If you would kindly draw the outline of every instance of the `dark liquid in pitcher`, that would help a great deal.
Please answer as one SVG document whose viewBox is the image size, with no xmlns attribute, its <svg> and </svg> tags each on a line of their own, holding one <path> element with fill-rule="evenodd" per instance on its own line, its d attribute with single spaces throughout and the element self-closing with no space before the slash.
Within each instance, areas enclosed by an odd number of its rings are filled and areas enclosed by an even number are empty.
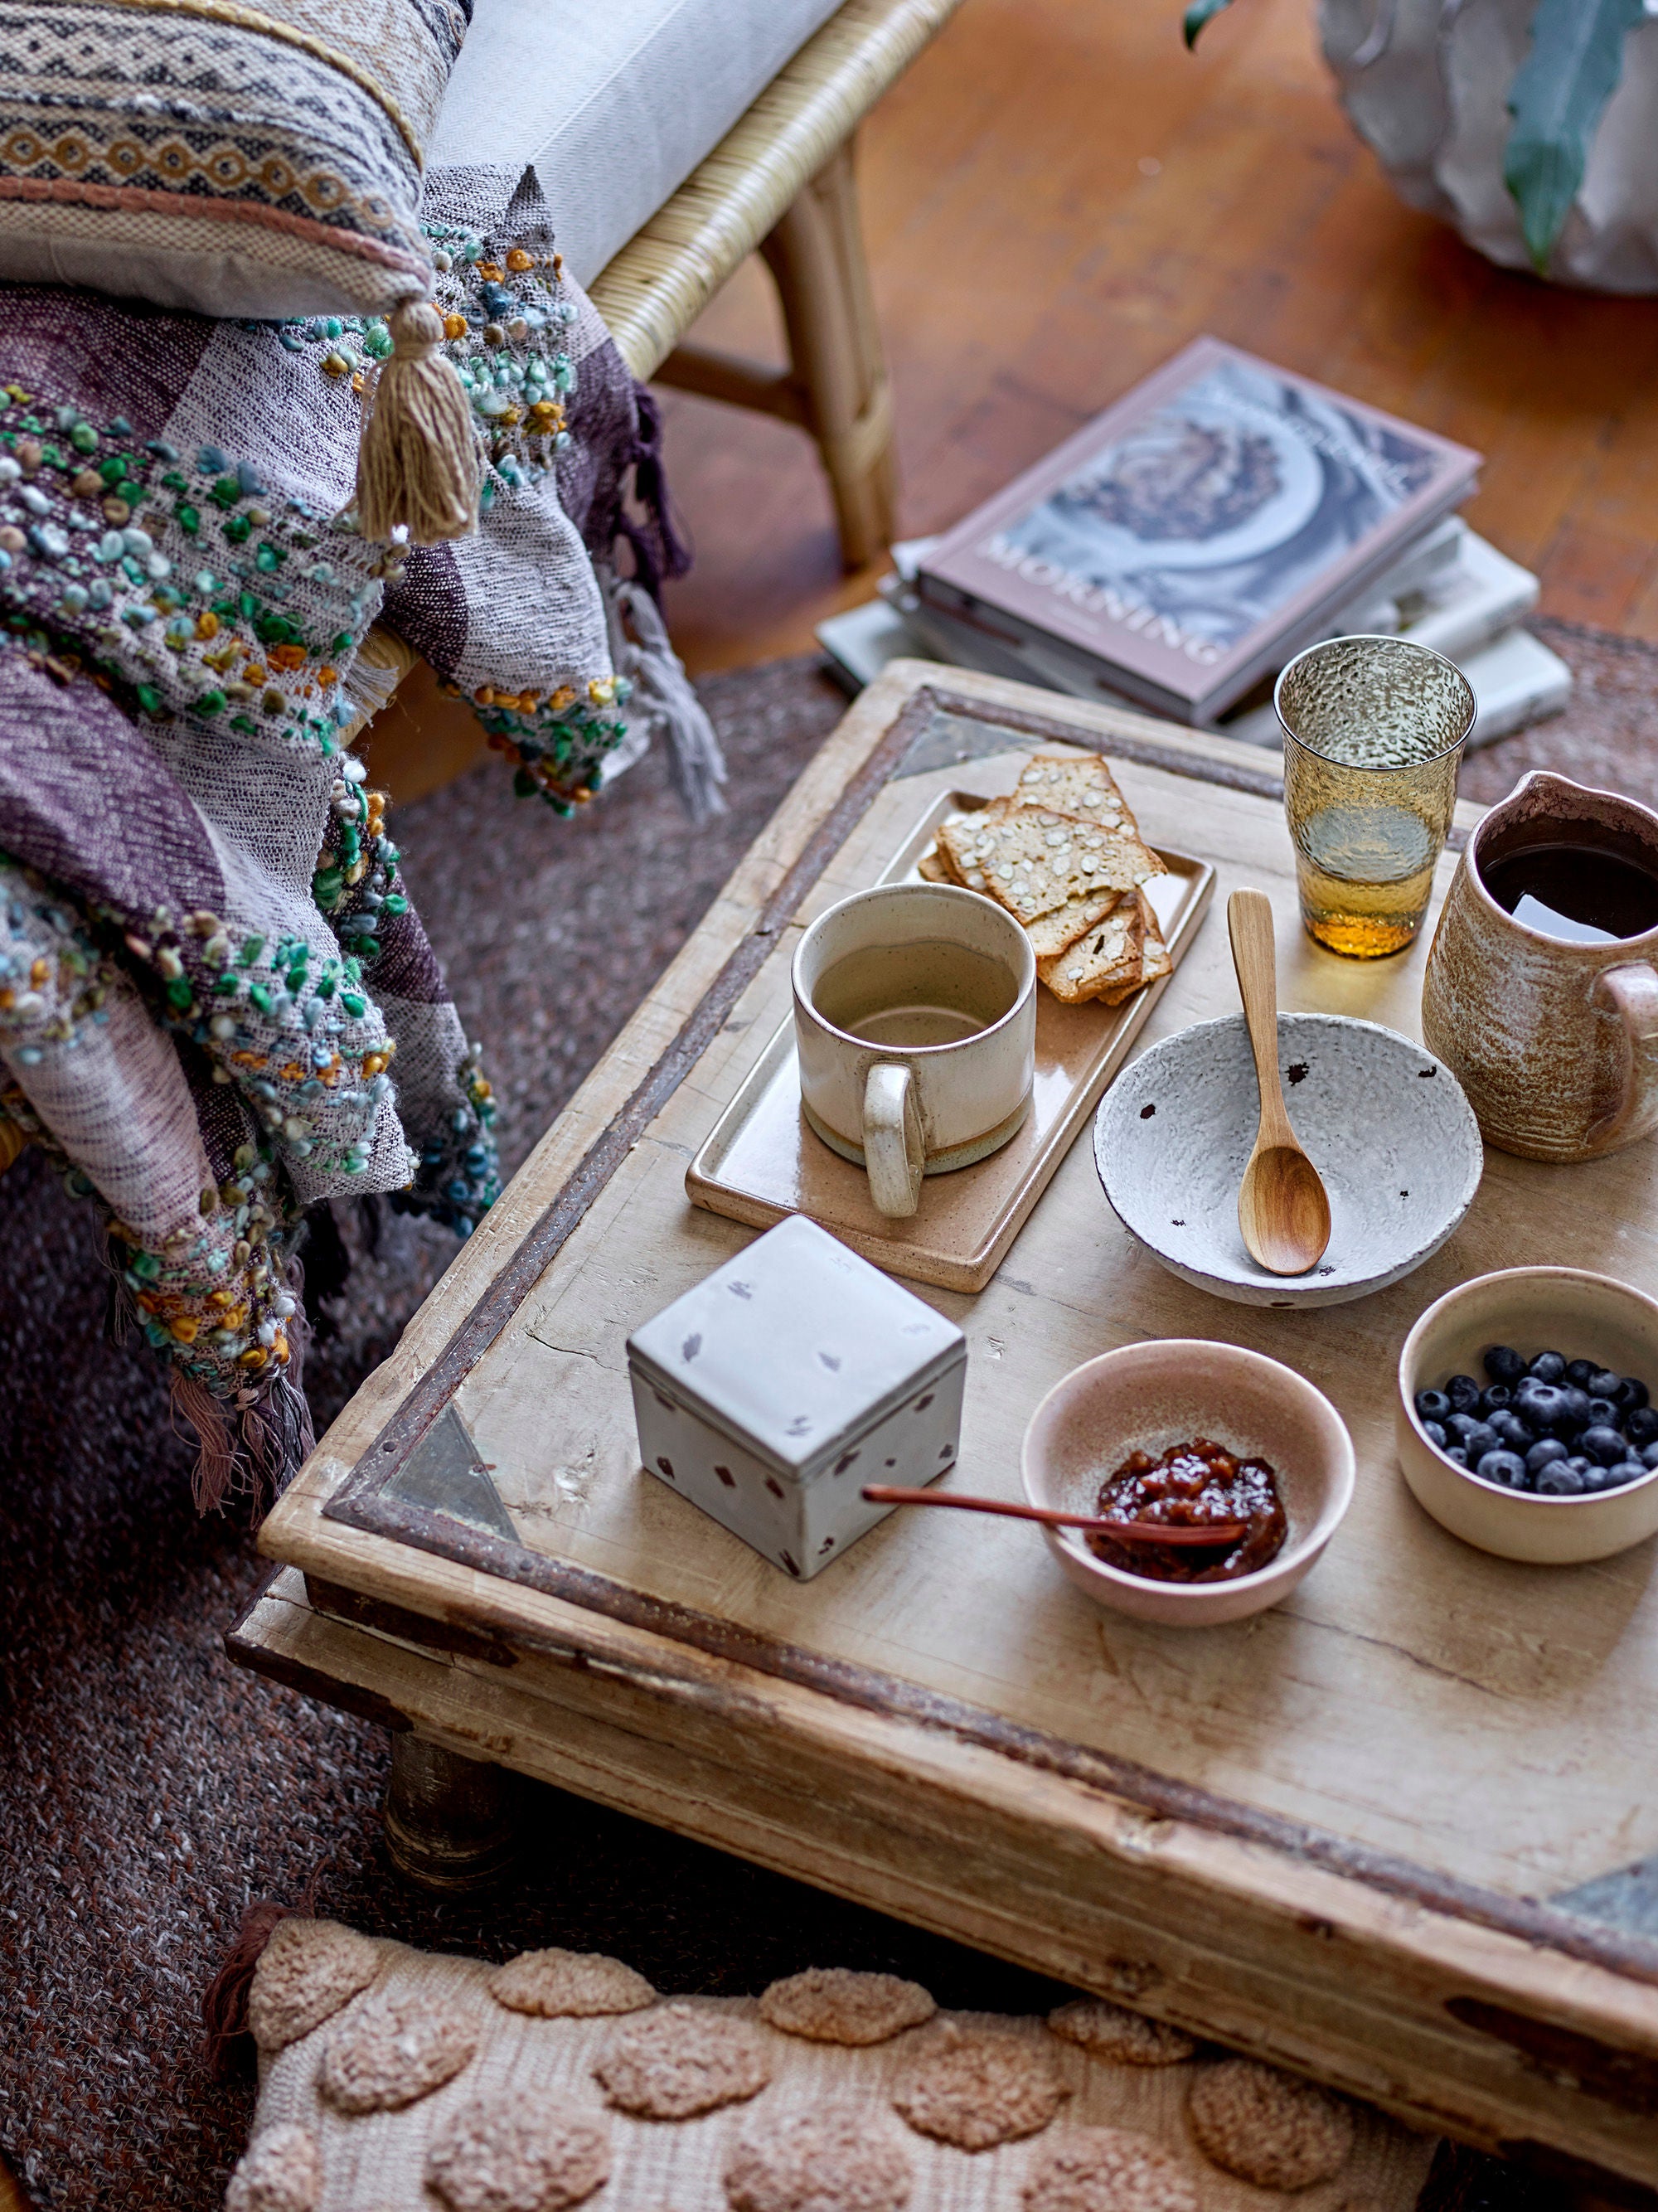
<svg viewBox="0 0 1658 2212">
<path fill-rule="evenodd" d="M 1658 873 L 1625 856 L 1593 843 L 1564 842 L 1524 846 L 1482 862 L 1479 872 L 1494 900 L 1522 924 L 1568 941 L 1633 939 L 1658 926 Z"/>
</svg>

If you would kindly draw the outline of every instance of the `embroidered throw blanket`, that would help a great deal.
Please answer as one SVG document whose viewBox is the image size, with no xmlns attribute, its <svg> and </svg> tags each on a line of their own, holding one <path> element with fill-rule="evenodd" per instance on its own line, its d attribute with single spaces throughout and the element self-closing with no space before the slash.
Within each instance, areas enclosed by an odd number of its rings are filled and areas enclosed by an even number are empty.
<svg viewBox="0 0 1658 2212">
<path fill-rule="evenodd" d="M 677 728 L 689 795 L 717 805 L 718 753 L 639 584 L 618 582 L 608 563 L 619 532 L 635 538 L 647 576 L 675 567 L 647 406 L 595 314 L 562 272 L 534 191 L 486 209 L 464 173 L 429 182 L 423 224 L 440 272 L 437 307 L 478 428 L 483 517 L 477 536 L 431 549 L 365 542 L 350 508 L 361 409 L 390 340 L 372 318 L 240 325 L 159 311 L 82 291 L 16 286 L 0 291 L 0 1110 L 55 1156 L 70 1188 L 100 1206 L 120 1299 L 171 1367 L 174 1402 L 199 1434 L 198 1501 L 285 1477 L 308 1446 L 293 1255 L 306 1206 L 338 1194 L 390 1192 L 467 1234 L 497 1192 L 491 1095 L 421 927 L 383 811 L 348 743 L 386 687 L 361 654 L 369 626 L 382 617 L 472 697 L 524 790 L 568 812 L 659 724 Z M 630 471 L 656 498 L 654 515 L 623 513 Z"/>
</svg>

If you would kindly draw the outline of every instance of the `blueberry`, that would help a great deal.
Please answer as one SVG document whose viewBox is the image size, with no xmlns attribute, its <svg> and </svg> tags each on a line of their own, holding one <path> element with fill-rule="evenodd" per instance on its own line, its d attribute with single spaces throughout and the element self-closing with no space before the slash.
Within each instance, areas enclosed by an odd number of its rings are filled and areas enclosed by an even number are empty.
<svg viewBox="0 0 1658 2212">
<path fill-rule="evenodd" d="M 1465 1449 L 1459 1444 L 1446 1446 L 1443 1455 L 1455 1463 L 1465 1468 L 1468 1466 L 1468 1455 Z"/>
<path fill-rule="evenodd" d="M 1591 1402 L 1586 1392 L 1574 1385 L 1562 1384 L 1567 1407 L 1561 1420 L 1561 1428 L 1569 1432 L 1575 1432 L 1589 1425 Z"/>
<path fill-rule="evenodd" d="M 1511 1406 L 1513 1393 L 1509 1386 L 1501 1382 L 1490 1385 L 1481 1395 L 1479 1409 L 1487 1419 L 1495 1413 L 1507 1409 Z"/>
<path fill-rule="evenodd" d="M 1505 1346 L 1492 1346 L 1484 1354 L 1483 1364 L 1488 1376 L 1494 1382 L 1501 1382 L 1512 1388 L 1527 1372 L 1526 1363 L 1515 1350 Z"/>
<path fill-rule="evenodd" d="M 1475 1464 L 1485 1452 L 1500 1448 L 1501 1439 L 1491 1425 L 1464 1414 L 1454 1414 L 1445 1425 L 1448 1432 L 1466 1451 L 1469 1464 Z"/>
<path fill-rule="evenodd" d="M 1558 1385 L 1530 1379 L 1516 1394 L 1514 1410 L 1537 1431 L 1557 1431 L 1567 1425 L 1570 1407 L 1570 1393 Z"/>
<path fill-rule="evenodd" d="M 1525 1455 L 1527 1469 L 1533 1478 L 1550 1464 L 1564 1461 L 1568 1455 L 1565 1446 L 1556 1438 L 1546 1438 L 1533 1444 Z"/>
<path fill-rule="evenodd" d="M 1612 1466 L 1605 1471 L 1602 1486 L 1608 1488 L 1618 1487 L 1641 1479 L 1649 1471 L 1639 1460 L 1626 1460 Z"/>
<path fill-rule="evenodd" d="M 1643 1448 L 1638 1455 L 1648 1470 L 1658 1466 L 1658 1439 L 1653 1443 Z"/>
<path fill-rule="evenodd" d="M 1449 1440 L 1443 1426 L 1436 1421 L 1427 1420 L 1423 1423 L 1424 1431 L 1431 1444 L 1442 1450 Z"/>
<path fill-rule="evenodd" d="M 1600 1371 L 1594 1361 L 1582 1358 L 1568 1362 L 1565 1380 L 1574 1386 L 1587 1389 L 1592 1380 Z"/>
<path fill-rule="evenodd" d="M 1425 1389 L 1417 1393 L 1413 1402 L 1418 1418 L 1424 1422 L 1444 1423 L 1455 1409 L 1446 1392 L 1432 1389 Z"/>
<path fill-rule="evenodd" d="M 1658 1410 L 1649 1405 L 1633 1409 L 1625 1415 L 1621 1425 L 1625 1434 L 1636 1447 L 1643 1448 L 1658 1438 Z"/>
<path fill-rule="evenodd" d="M 1537 1441 L 1534 1431 L 1522 1419 L 1511 1411 L 1500 1410 L 1491 1417 L 1489 1424 L 1505 1448 L 1523 1454 Z"/>
<path fill-rule="evenodd" d="M 1610 1370 L 1599 1369 L 1584 1386 L 1594 1397 L 1616 1400 L 1621 1378 Z"/>
<path fill-rule="evenodd" d="M 1595 1395 L 1588 1399 L 1589 1416 L 1586 1425 L 1615 1427 L 1619 1425 L 1620 1410 L 1614 1398 Z"/>
<path fill-rule="evenodd" d="M 1516 1489 L 1526 1488 L 1528 1479 L 1526 1463 L 1517 1453 L 1504 1449 L 1497 1449 L 1485 1453 L 1478 1462 L 1474 1471 L 1484 1480 Z"/>
<path fill-rule="evenodd" d="M 1536 1477 L 1534 1486 L 1537 1494 L 1543 1496 L 1563 1497 L 1583 1494 L 1591 1477 L 1580 1472 L 1568 1461 L 1553 1462 Z"/>
<path fill-rule="evenodd" d="M 1545 1351 L 1535 1357 L 1530 1363 L 1528 1372 L 1537 1379 L 1552 1384 L 1559 1382 L 1565 1375 L 1566 1363 L 1563 1355 L 1554 1351 Z"/>
<path fill-rule="evenodd" d="M 1458 1412 L 1470 1412 L 1477 1404 L 1481 1395 L 1479 1385 L 1472 1376 L 1460 1374 L 1452 1376 L 1444 1388 L 1454 1409 Z"/>
<path fill-rule="evenodd" d="M 1576 1453 L 1570 1455 L 1566 1463 L 1571 1469 L 1587 1478 L 1600 1472 L 1597 1464 L 1581 1453 Z"/>
<path fill-rule="evenodd" d="M 1607 1466 L 1617 1464 L 1627 1457 L 1627 1448 L 1625 1438 L 1617 1430 L 1601 1425 L 1586 1429 L 1578 1440 L 1581 1453 L 1599 1464 Z"/>
<path fill-rule="evenodd" d="M 1649 1392 L 1647 1385 L 1638 1378 L 1626 1376 L 1621 1379 L 1617 1394 L 1618 1401 L 1624 1412 L 1628 1413 L 1647 1407 L 1649 1401 Z"/>
</svg>

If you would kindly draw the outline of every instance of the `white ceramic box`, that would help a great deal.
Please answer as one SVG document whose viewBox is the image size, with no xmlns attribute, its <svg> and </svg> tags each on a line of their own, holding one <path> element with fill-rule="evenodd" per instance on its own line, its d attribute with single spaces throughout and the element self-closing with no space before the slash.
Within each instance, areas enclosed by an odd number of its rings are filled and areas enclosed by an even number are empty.
<svg viewBox="0 0 1658 2212">
<path fill-rule="evenodd" d="M 966 1339 L 953 1324 L 808 1219 L 797 1215 L 778 1224 L 631 1335 L 627 1346 L 643 1466 L 790 1575 L 810 1579 L 893 1509 L 863 1501 L 862 1484 L 926 1485 L 954 1464 L 958 1447 L 966 1361 Z"/>
</svg>

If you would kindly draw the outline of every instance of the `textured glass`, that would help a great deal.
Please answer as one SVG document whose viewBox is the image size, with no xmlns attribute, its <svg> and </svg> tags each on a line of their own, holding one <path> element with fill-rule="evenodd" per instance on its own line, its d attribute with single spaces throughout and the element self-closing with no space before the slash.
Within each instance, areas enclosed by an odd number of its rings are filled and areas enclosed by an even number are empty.
<svg viewBox="0 0 1658 2212">
<path fill-rule="evenodd" d="M 1452 820 L 1462 747 L 1476 712 L 1473 691 L 1460 671 L 1437 653 L 1395 637 L 1345 637 L 1316 645 L 1289 665 L 1278 680 L 1274 700 L 1284 735 L 1285 811 L 1296 853 L 1303 923 L 1315 940 L 1349 957 L 1375 957 L 1398 951 L 1412 943 L 1426 911 L 1434 868 Z"/>
</svg>

